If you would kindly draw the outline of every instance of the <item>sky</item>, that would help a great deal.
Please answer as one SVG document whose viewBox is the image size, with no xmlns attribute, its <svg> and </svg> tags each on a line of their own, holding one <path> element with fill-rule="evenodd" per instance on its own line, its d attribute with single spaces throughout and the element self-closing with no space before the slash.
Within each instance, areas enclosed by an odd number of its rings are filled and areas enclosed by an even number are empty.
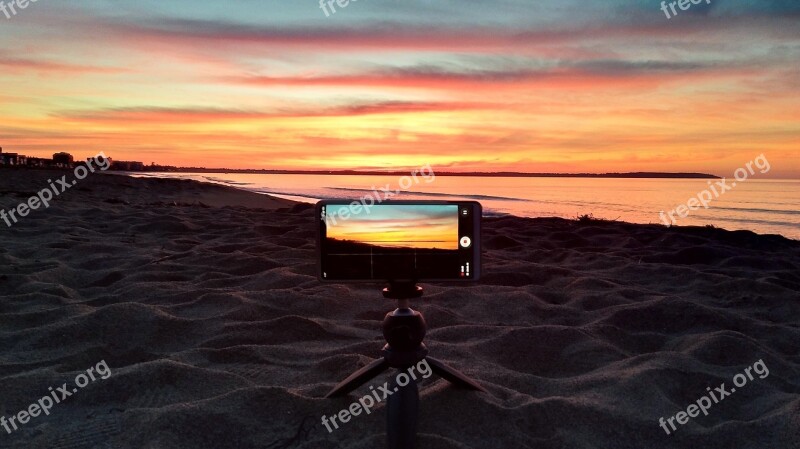
<svg viewBox="0 0 800 449">
<path fill-rule="evenodd" d="M 773 163 L 769 177 L 800 179 L 800 3 L 795 0 L 702 0 L 668 19 L 658 0 L 490 0 L 357 0 L 342 8 L 334 4 L 323 10 L 317 0 L 184 1 L 39 0 L 7 17 L 0 11 L 0 141 L 4 151 L 44 157 L 63 150 L 84 158 L 102 152 L 115 159 L 183 166 L 278 169 L 405 169 L 431 164 L 437 171 L 617 172 L 640 171 L 705 172 L 727 177 L 762 153 Z"/>
<path fill-rule="evenodd" d="M 376 205 L 367 212 L 351 215 L 346 219 L 332 220 L 325 221 L 328 225 L 326 234 L 328 238 L 364 243 L 386 247 L 457 250 L 459 245 L 458 224 L 458 205 L 404 205 L 386 206 Z"/>
</svg>

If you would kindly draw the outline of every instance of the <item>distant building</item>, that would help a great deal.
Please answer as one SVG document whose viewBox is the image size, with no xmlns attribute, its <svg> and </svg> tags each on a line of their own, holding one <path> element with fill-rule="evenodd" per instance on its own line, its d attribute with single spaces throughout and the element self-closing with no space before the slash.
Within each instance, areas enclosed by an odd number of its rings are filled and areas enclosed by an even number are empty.
<svg viewBox="0 0 800 449">
<path fill-rule="evenodd" d="M 2 153 L 2 148 L 0 148 L 0 160 L 2 160 L 2 164 L 8 166 L 16 166 L 25 165 L 27 160 L 26 156 L 20 155 L 16 153 Z"/>
<path fill-rule="evenodd" d="M 38 158 L 32 157 L 28 157 L 26 166 L 30 167 L 41 168 L 48 168 L 53 166 L 53 161 L 50 159 Z"/>
<path fill-rule="evenodd" d="M 145 167 L 143 162 L 131 161 L 113 161 L 111 164 L 111 170 L 128 171 L 143 171 Z"/>
<path fill-rule="evenodd" d="M 74 160 L 72 155 L 68 153 L 64 152 L 60 152 L 53 155 L 52 162 L 58 166 L 68 167 L 72 167 L 74 164 Z"/>
<path fill-rule="evenodd" d="M 108 164 L 109 168 L 114 163 L 113 159 L 109 157 L 104 157 L 103 160 L 106 161 L 102 164 Z M 96 163 L 98 161 L 96 161 L 95 157 L 90 157 L 86 160 L 89 165 Z"/>
<path fill-rule="evenodd" d="M 6 166 L 38 168 L 72 168 L 74 165 L 73 157 L 69 154 L 64 152 L 54 154 L 52 159 L 25 156 L 17 153 L 4 153 L 0 146 L 0 166 Z"/>
<path fill-rule="evenodd" d="M 3 147 L 0 147 L 0 165 L 17 165 L 17 153 L 3 153 Z"/>
</svg>

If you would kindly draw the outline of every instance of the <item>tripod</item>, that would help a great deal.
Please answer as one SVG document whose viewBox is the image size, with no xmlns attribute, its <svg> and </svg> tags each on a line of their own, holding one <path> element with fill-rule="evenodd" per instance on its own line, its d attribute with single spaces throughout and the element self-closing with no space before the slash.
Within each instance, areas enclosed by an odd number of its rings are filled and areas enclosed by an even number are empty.
<svg viewBox="0 0 800 449">
<path fill-rule="evenodd" d="M 331 390 L 325 397 L 329 398 L 344 396 L 391 367 L 401 370 L 406 370 L 424 359 L 434 373 L 453 384 L 468 389 L 486 392 L 478 383 L 459 371 L 434 358 L 428 356 L 428 350 L 423 342 L 427 329 L 423 315 L 409 307 L 410 299 L 422 297 L 423 289 L 413 283 L 391 283 L 389 287 L 383 290 L 383 297 L 398 300 L 398 308 L 385 316 L 382 326 L 382 331 L 387 343 L 382 350 L 383 358 L 376 360 L 352 374 Z M 395 382 L 392 395 L 388 396 L 387 415 L 387 439 L 389 449 L 411 449 L 415 447 L 419 397 L 418 387 L 415 378 L 404 385 L 399 385 Z"/>
</svg>

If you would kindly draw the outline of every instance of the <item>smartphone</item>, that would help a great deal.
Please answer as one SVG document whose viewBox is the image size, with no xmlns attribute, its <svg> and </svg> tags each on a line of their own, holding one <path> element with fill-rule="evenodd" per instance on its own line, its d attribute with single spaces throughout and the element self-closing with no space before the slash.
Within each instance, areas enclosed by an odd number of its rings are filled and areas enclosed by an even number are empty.
<svg viewBox="0 0 800 449">
<path fill-rule="evenodd" d="M 391 201 L 371 205 L 350 200 L 324 200 L 316 205 L 316 216 L 319 222 L 318 255 L 318 276 L 320 280 L 334 282 L 382 282 L 475 281 L 480 278 L 481 260 L 480 228 L 483 208 L 480 203 L 472 201 Z"/>
</svg>

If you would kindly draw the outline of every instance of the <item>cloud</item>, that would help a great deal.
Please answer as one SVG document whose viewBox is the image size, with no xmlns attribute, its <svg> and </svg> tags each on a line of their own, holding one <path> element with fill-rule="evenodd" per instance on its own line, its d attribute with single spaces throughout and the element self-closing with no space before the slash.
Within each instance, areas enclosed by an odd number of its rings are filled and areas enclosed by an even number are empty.
<svg viewBox="0 0 800 449">
<path fill-rule="evenodd" d="M 766 37 L 782 37 L 798 29 L 798 24 L 791 17 L 779 16 L 766 21 L 751 17 L 688 17 L 680 21 L 665 21 L 656 7 L 653 13 L 634 21 L 595 21 L 591 23 L 566 23 L 547 26 L 509 27 L 476 26 L 466 27 L 448 26 L 436 27 L 390 22 L 354 25 L 346 27 L 326 25 L 320 26 L 259 26 L 231 21 L 227 22 L 173 18 L 150 19 L 134 22 L 100 19 L 103 27 L 130 38 L 150 40 L 155 39 L 161 42 L 205 43 L 210 46 L 226 46 L 231 43 L 252 44 L 277 48 L 303 48 L 322 52 L 385 49 L 396 52 L 409 50 L 424 51 L 466 51 L 483 52 L 497 50 L 528 52 L 533 45 L 584 44 L 612 39 L 631 39 L 688 38 L 692 36 L 708 36 L 711 31 L 720 36 L 758 29 Z M 776 22 L 783 23 L 782 27 L 775 27 Z"/>
<path fill-rule="evenodd" d="M 252 86 L 269 87 L 282 86 L 305 87 L 318 86 L 331 87 L 437 89 L 456 91 L 467 89 L 490 89 L 502 88 L 518 90 L 530 86 L 537 86 L 548 89 L 573 88 L 631 87 L 632 83 L 638 85 L 649 84 L 653 86 L 673 81 L 684 81 L 688 78 L 699 77 L 737 75 L 748 68 L 736 63 L 700 62 L 599 60 L 560 62 L 545 68 L 519 68 L 487 70 L 481 69 L 454 70 L 440 67 L 424 66 L 401 68 L 385 68 L 358 73 L 303 76 L 244 76 L 225 79 L 233 82 Z"/>
<path fill-rule="evenodd" d="M 106 67 L 68 63 L 39 59 L 30 59 L 11 57 L 0 54 L 0 67 L 5 72 L 27 71 L 48 72 L 67 74 L 79 74 L 102 73 L 110 74 L 117 73 L 121 73 L 128 70 L 112 67 Z"/>
<path fill-rule="evenodd" d="M 384 101 L 386 102 L 360 102 L 324 108 L 289 109 L 274 111 L 259 111 L 217 108 L 201 108 L 133 107 L 86 110 L 60 111 L 52 116 L 69 120 L 99 123 L 154 123 L 158 124 L 258 120 L 285 118 L 356 116 L 383 114 L 410 113 L 444 111 L 490 109 L 492 105 L 475 103 L 447 102 Z"/>
</svg>

